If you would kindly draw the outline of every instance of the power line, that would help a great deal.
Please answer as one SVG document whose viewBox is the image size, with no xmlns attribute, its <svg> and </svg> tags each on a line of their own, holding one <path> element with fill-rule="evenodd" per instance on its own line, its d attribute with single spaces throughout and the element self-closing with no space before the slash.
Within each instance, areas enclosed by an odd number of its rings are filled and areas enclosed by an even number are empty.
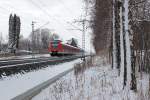
<svg viewBox="0 0 150 100">
<path fill-rule="evenodd" d="M 46 23 L 38 28 L 36 29 L 40 29 L 49 24 L 49 22 Z"/>
<path fill-rule="evenodd" d="M 28 0 L 31 1 L 32 4 L 38 8 L 50 18 L 51 18 L 57 22 L 60 23 L 61 27 L 63 25 L 64 27 L 64 24 L 62 23 L 57 19 L 53 17 L 48 13 L 47 12 L 46 10 L 42 9 L 39 5 L 34 2 L 32 1 L 34 0 Z M 77 27 L 69 23 L 66 23 L 75 28 L 77 28 Z M 42 2 L 39 0 L 37 0 L 41 3 L 40 4 L 44 5 L 43 2 Z M 66 22 L 65 19 L 64 22 Z M 67 29 L 66 31 L 68 31 Z"/>
<path fill-rule="evenodd" d="M 6 11 L 9 12 L 9 10 L 5 8 L 0 6 L 0 9 L 4 11 L 3 13 L 1 12 L 0 11 L 1 15 L 3 15 L 4 17 L 4 15 L 8 16 L 6 13 Z"/>
<path fill-rule="evenodd" d="M 31 1 L 33 5 L 37 7 L 39 9 L 51 19 L 52 19 L 56 21 L 61 24 L 63 24 L 59 22 L 61 21 L 59 21 L 55 18 L 54 18 L 48 13 L 46 13 L 48 12 L 40 7 L 42 6 L 40 6 L 34 2 L 32 1 L 34 0 L 28 0 Z M 43 3 L 41 2 L 39 3 L 43 5 Z M 39 1 L 40 0 L 38 0 L 38 1 Z"/>
<path fill-rule="evenodd" d="M 51 16 L 48 17 L 52 18 L 61 24 L 64 24 L 62 23 L 55 18 L 54 18 Z M 77 27 L 69 23 L 64 20 L 62 20 L 73 27 Z M 42 2 L 40 1 L 42 0 L 38 0 L 40 3 L 41 4 L 44 6 L 46 5 Z M 49 15 L 47 12 L 46 13 Z"/>
<path fill-rule="evenodd" d="M 37 4 L 34 2 L 32 1 L 34 0 L 29 0 L 31 3 L 39 9 L 49 17 L 51 18 L 52 17 L 48 14 L 50 13 L 48 13 Z"/>
<path fill-rule="evenodd" d="M 70 14 L 72 14 L 72 11 L 66 6 L 62 0 L 56 0 L 60 2 L 69 13 Z"/>
<path fill-rule="evenodd" d="M 1 7 L 0 8 L 1 9 L 9 12 L 9 10 L 5 8 Z"/>
<path fill-rule="evenodd" d="M 64 9 L 65 7 L 67 11 L 68 9 L 69 14 L 72 14 L 72 11 L 66 6 L 62 0 L 58 0 L 64 7 Z M 80 30 L 83 30 L 74 25 L 68 22 L 67 23 L 72 26 L 78 30 L 82 31 Z M 87 11 L 86 10 L 86 12 L 87 12 Z M 87 13 L 86 14 L 87 16 Z"/>
<path fill-rule="evenodd" d="M 78 27 L 64 20 L 63 21 L 65 22 L 69 25 L 75 28 L 80 29 Z M 40 3 L 41 4 L 44 6 L 45 6 L 44 3 L 39 0 L 38 0 Z M 65 3 L 64 5 L 63 1 L 59 0 L 61 3 L 62 1 L 62 3 L 65 7 Z M 69 14 L 72 14 L 72 12 L 70 10 L 71 13 Z M 59 22 L 56 18 L 55 20 L 57 20 Z M 67 10 L 67 7 L 66 8 Z M 68 8 L 68 10 L 69 10 L 69 9 Z M 60 21 L 60 23 L 61 23 L 61 22 Z"/>
</svg>

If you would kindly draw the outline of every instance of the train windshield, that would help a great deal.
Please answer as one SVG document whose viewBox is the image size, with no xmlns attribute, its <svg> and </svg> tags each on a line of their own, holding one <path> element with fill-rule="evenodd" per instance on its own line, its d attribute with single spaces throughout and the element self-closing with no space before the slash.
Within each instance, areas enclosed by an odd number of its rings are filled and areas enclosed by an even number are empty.
<svg viewBox="0 0 150 100">
<path fill-rule="evenodd" d="M 53 48 L 57 48 L 59 43 L 59 41 L 58 40 L 54 40 L 52 43 Z"/>
</svg>

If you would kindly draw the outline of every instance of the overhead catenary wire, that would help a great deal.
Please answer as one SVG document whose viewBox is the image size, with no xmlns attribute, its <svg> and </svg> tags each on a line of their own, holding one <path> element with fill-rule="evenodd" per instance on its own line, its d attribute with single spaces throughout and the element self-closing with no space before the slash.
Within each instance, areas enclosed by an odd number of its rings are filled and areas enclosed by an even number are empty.
<svg viewBox="0 0 150 100">
<path fill-rule="evenodd" d="M 5 13 L 7 12 L 11 12 L 9 10 L 5 8 L 0 6 L 0 9 L 4 11 L 5 12 L 1 12 L 0 11 L 1 15 L 5 16 L 9 16 Z"/>
<path fill-rule="evenodd" d="M 71 16 L 72 12 L 67 6 L 66 6 L 62 0 L 56 0 L 59 1 L 61 3 Z M 76 26 L 71 23 L 67 22 L 67 23 L 75 28 L 80 31 L 83 29 L 80 29 L 80 28 Z"/>
<path fill-rule="evenodd" d="M 63 25 L 65 28 L 64 23 L 61 22 L 57 19 L 51 16 L 45 9 L 41 8 L 41 6 L 36 3 L 32 0 L 29 0 L 33 5 L 39 9 L 51 19 L 56 20 L 54 21 L 60 23 L 61 27 Z M 63 21 L 65 22 L 69 25 L 75 28 L 77 28 L 77 26 L 73 25 L 72 24 L 67 22 L 64 20 Z M 42 4 L 44 3 L 39 0 L 36 0 L 40 2 L 40 5 L 41 3 L 44 7 L 46 5 Z M 69 30 L 64 30 L 67 31 Z M 78 29 L 79 29 L 79 28 L 78 27 Z"/>
<path fill-rule="evenodd" d="M 46 15 L 51 19 L 55 20 L 55 22 L 57 22 L 61 24 L 62 26 L 62 23 L 55 18 L 53 17 L 48 13 L 47 12 L 47 11 L 42 8 L 40 7 L 42 6 L 40 6 L 32 0 L 29 0 L 33 5 L 39 9 Z M 41 2 L 39 3 L 43 5 L 43 3 Z M 38 1 L 39 1 L 40 0 L 38 0 Z"/>
<path fill-rule="evenodd" d="M 49 17 L 51 18 L 51 14 L 50 16 L 49 13 L 46 13 L 48 12 L 43 9 L 36 3 L 32 0 L 29 0 L 33 5 L 39 9 L 45 14 Z"/>
<path fill-rule="evenodd" d="M 0 9 L 4 10 L 9 12 L 9 10 L 5 8 L 0 6 Z"/>
<path fill-rule="evenodd" d="M 70 14 L 72 14 L 72 11 L 66 6 L 62 0 L 56 0 L 60 2 L 58 3 L 61 3 L 68 12 Z"/>
<path fill-rule="evenodd" d="M 58 22 L 62 25 L 64 23 L 61 22 L 57 19 L 53 17 L 48 13 L 47 12 L 47 11 L 44 10 L 44 12 L 46 12 L 46 14 L 48 14 L 50 18 L 51 18 Z M 75 28 L 78 28 L 79 29 L 77 26 L 73 25 L 70 23 L 62 19 L 64 22 L 67 22 L 65 23 Z M 45 6 L 44 3 L 39 0 L 37 1 L 39 1 L 41 5 Z M 42 9 L 40 6 L 39 7 Z M 33 0 L 31 0 L 31 1 L 32 1 Z"/>
</svg>

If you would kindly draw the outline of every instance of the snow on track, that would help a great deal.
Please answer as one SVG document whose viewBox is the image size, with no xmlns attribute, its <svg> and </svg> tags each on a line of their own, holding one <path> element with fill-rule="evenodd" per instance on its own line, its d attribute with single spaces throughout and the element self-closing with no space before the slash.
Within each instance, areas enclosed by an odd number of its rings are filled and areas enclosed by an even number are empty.
<svg viewBox="0 0 150 100">
<path fill-rule="evenodd" d="M 62 72 L 70 69 L 73 68 L 75 63 L 82 62 L 80 61 L 82 60 L 79 59 L 69 62 L 64 63 L 57 65 L 50 66 L 46 68 L 41 69 L 37 71 L 27 73 L 22 75 L 20 74 L 15 75 L 11 77 L 7 77 L 2 80 L 0 80 L 0 87 L 1 91 L 0 92 L 0 96 L 1 100 L 9 100 L 19 95 L 36 86 L 52 78 L 60 73 L 62 73 Z"/>
</svg>

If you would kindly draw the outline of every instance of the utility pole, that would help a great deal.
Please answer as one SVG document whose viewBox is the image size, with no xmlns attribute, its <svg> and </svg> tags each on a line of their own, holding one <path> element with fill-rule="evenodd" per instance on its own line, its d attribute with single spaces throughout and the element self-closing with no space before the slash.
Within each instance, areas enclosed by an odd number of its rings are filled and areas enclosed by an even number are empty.
<svg viewBox="0 0 150 100">
<path fill-rule="evenodd" d="M 88 12 L 88 3 L 86 2 L 85 12 L 84 16 L 85 14 L 84 18 L 78 21 L 74 21 L 77 22 L 78 22 L 82 24 L 82 31 L 81 29 L 82 33 L 82 51 L 83 49 L 82 54 L 82 58 L 84 62 L 85 60 L 85 41 L 86 43 L 85 38 L 85 33 L 87 28 L 86 27 L 86 22 L 90 22 L 90 21 L 86 19 Z"/>
<path fill-rule="evenodd" d="M 31 26 L 32 24 L 32 34 L 34 34 L 34 24 L 37 22 L 33 21 L 32 22 Z"/>
<path fill-rule="evenodd" d="M 86 26 L 86 22 L 89 22 L 89 20 L 84 19 L 77 21 L 74 22 L 76 23 L 77 22 L 82 24 L 82 29 L 75 29 L 78 30 L 82 31 L 82 51 L 83 49 L 82 54 L 82 58 L 85 62 L 85 42 L 86 42 L 85 38 Z"/>
<path fill-rule="evenodd" d="M 31 39 L 32 45 L 32 50 L 31 48 L 32 52 L 32 56 L 34 59 L 33 47 L 34 45 L 35 47 L 34 35 L 35 35 L 34 32 L 34 24 L 37 22 L 33 21 L 32 22 L 31 26 L 32 24 L 32 38 L 31 36 L 32 41 Z"/>
<path fill-rule="evenodd" d="M 83 59 L 85 62 L 85 20 L 82 21 L 83 28 L 82 41 L 82 47 L 83 51 L 82 54 Z"/>
<path fill-rule="evenodd" d="M 82 32 L 82 60 L 85 61 L 85 41 L 86 43 L 85 38 L 85 33 L 87 28 L 86 27 L 86 22 L 91 22 L 91 21 L 86 19 L 88 7 L 88 4 L 85 9 L 85 15 L 83 19 L 79 20 L 75 20 L 74 23 L 78 23 L 77 22 L 82 24 L 82 29 L 79 28 L 75 26 L 70 23 L 68 23 L 72 25 L 70 26 L 72 26 L 76 29 L 70 29 L 73 30 L 78 30 Z"/>
<path fill-rule="evenodd" d="M 32 22 L 31 26 L 32 24 L 32 44 L 35 45 L 33 42 L 35 41 L 33 41 L 34 39 L 34 24 L 37 22 L 33 21 Z"/>
<path fill-rule="evenodd" d="M 86 22 L 91 22 L 91 20 L 88 20 L 85 18 L 80 20 L 76 20 L 72 23 L 81 23 L 82 25 L 82 29 L 78 28 L 79 27 L 74 26 L 70 23 L 68 24 L 70 24 L 76 29 L 67 29 L 70 30 L 77 30 L 82 32 L 82 60 L 86 61 L 85 60 L 85 43 L 86 41 L 85 36 L 87 27 L 86 26 Z"/>
</svg>

